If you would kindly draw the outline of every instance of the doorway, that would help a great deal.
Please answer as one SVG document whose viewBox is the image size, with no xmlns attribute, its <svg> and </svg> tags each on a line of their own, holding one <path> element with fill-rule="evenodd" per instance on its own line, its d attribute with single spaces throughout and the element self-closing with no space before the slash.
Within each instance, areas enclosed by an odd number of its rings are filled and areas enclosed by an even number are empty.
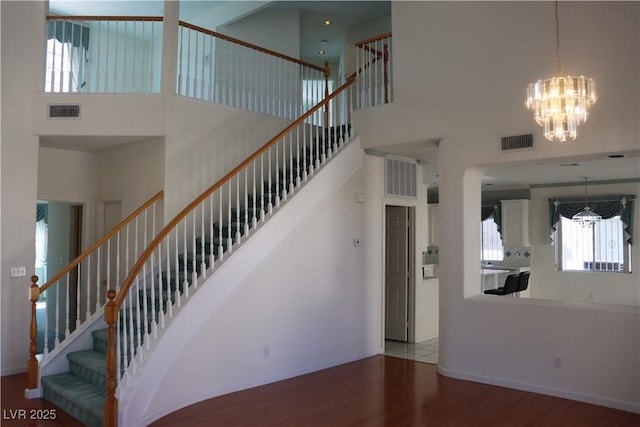
<svg viewBox="0 0 640 427">
<path fill-rule="evenodd" d="M 53 201 L 38 201 L 37 205 L 36 226 L 36 257 L 35 261 L 36 273 L 39 277 L 39 285 L 42 286 L 82 253 L 83 231 L 83 205 L 79 203 Z M 76 269 L 69 272 L 68 280 L 61 280 L 58 285 L 58 289 L 48 298 L 47 291 L 42 295 L 36 307 L 37 311 L 36 318 L 38 324 L 37 351 L 43 352 L 45 316 L 49 317 L 47 323 L 49 327 L 49 341 L 51 345 L 55 336 L 54 324 L 65 325 L 68 319 L 70 331 L 75 329 L 78 309 L 69 310 L 69 319 L 66 318 L 67 304 L 71 307 L 76 307 L 82 303 L 79 299 L 79 273 Z"/>
<path fill-rule="evenodd" d="M 386 205 L 385 211 L 385 339 L 405 342 L 409 341 L 412 333 L 413 305 L 413 296 L 415 245 L 414 225 L 415 207 Z"/>
</svg>

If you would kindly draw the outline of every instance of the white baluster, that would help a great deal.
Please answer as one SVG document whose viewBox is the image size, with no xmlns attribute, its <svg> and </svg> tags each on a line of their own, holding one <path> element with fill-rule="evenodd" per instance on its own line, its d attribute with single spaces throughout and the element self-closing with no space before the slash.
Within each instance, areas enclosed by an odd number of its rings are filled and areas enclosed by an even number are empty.
<svg viewBox="0 0 640 427">
<path fill-rule="evenodd" d="M 206 270 L 207 270 L 205 261 L 206 257 L 205 247 L 206 243 L 205 218 L 206 214 L 204 201 L 201 205 L 201 234 L 200 232 L 201 240 L 201 245 L 200 249 L 201 257 L 200 270 L 203 277 L 206 278 Z M 195 244 L 195 237 L 194 239 L 194 246 Z M 195 255 L 195 249 L 194 252 Z"/>
<path fill-rule="evenodd" d="M 70 306 L 70 273 L 67 273 L 66 276 L 67 279 L 65 297 L 66 301 L 65 302 L 65 330 L 64 334 L 65 340 L 69 336 L 70 332 L 70 317 L 71 313 Z"/>
<path fill-rule="evenodd" d="M 233 220 L 236 225 L 236 238 L 237 244 L 241 244 L 240 219 L 240 178 L 239 173 L 236 176 L 236 193 L 235 197 L 236 201 L 236 214 Z"/>
<path fill-rule="evenodd" d="M 244 225 L 244 233 L 248 238 L 249 232 L 248 208 L 248 167 L 247 165 L 244 169 Z"/>
<path fill-rule="evenodd" d="M 183 293 L 185 293 L 185 298 L 188 298 L 189 294 L 188 272 L 187 265 L 187 220 L 186 217 L 183 221 L 184 227 L 183 226 L 184 231 L 183 242 L 183 274 L 184 278 L 183 283 Z M 178 269 L 177 273 L 180 278 L 180 272 Z"/>
<path fill-rule="evenodd" d="M 223 186 L 218 190 L 219 194 L 219 207 L 218 214 L 219 218 L 218 225 L 218 240 L 219 244 L 218 251 L 218 257 L 221 262 L 224 257 L 224 253 L 222 241 L 223 241 L 222 230 L 223 225 L 222 218 L 223 211 L 222 202 L 223 193 L 222 190 Z"/>
<path fill-rule="evenodd" d="M 81 289 L 84 282 L 82 279 L 82 271 L 81 267 L 82 263 L 77 263 L 77 285 L 75 290 L 76 296 L 75 300 L 76 308 L 76 324 L 75 326 L 77 330 L 81 324 L 80 312 L 81 304 Z"/>
<path fill-rule="evenodd" d="M 46 361 L 48 358 L 49 348 L 48 350 L 49 344 L 49 327 L 48 329 L 50 308 L 51 306 L 49 297 L 51 293 L 50 291 L 46 291 L 45 309 L 44 324 L 43 335 L 44 333 L 43 357 L 43 361 Z M 57 288 L 58 284 L 56 283 L 55 287 Z"/>
<path fill-rule="evenodd" d="M 209 209 L 210 209 L 209 218 L 209 238 L 210 236 L 209 245 L 209 260 L 210 268 L 213 270 L 215 267 L 214 244 L 215 244 L 214 233 L 214 226 L 213 228 L 214 220 L 214 211 L 213 200 L 214 196 L 212 193 L 209 197 L 210 204 Z M 203 254 L 204 257 L 204 251 Z"/>
<path fill-rule="evenodd" d="M 96 295 L 96 305 L 95 312 L 100 312 L 101 302 L 101 274 L 101 247 L 98 247 L 97 252 L 96 268 L 97 272 L 97 278 L 96 282 L 97 286 Z"/>
<path fill-rule="evenodd" d="M 87 261 L 87 285 L 86 287 L 87 291 L 86 302 L 86 320 L 90 320 L 91 314 L 90 308 L 91 306 L 90 302 L 91 294 L 91 287 L 94 282 L 92 279 L 91 272 L 92 254 L 89 254 Z"/>
<path fill-rule="evenodd" d="M 228 238 L 227 236 L 228 250 L 230 254 L 233 251 L 232 232 L 231 206 L 232 206 L 231 194 L 232 190 L 230 181 L 227 182 L 228 192 L 228 197 L 227 216 Z"/>
<path fill-rule="evenodd" d="M 179 28 L 179 35 L 178 39 L 179 47 L 179 54 L 178 56 L 179 60 L 177 80 L 178 80 L 177 85 L 177 95 L 186 95 L 183 90 L 183 69 L 184 47 L 184 36 L 183 34 L 185 30 L 181 25 Z"/>
<path fill-rule="evenodd" d="M 150 276 L 151 285 L 150 289 L 151 309 L 151 324 L 153 336 L 155 338 L 157 338 L 157 312 L 155 294 L 155 281 L 154 266 L 156 265 L 154 261 L 154 255 L 155 251 L 152 251 L 150 259 L 150 269 L 151 273 Z M 159 300 L 160 307 L 163 301 Z"/>
<path fill-rule="evenodd" d="M 257 220 L 256 213 L 257 209 L 256 200 L 256 167 L 257 159 L 256 159 L 251 163 L 253 163 L 252 186 L 252 194 L 253 202 L 252 207 L 253 205 L 252 214 L 252 227 L 255 229 L 257 226 Z"/>
</svg>

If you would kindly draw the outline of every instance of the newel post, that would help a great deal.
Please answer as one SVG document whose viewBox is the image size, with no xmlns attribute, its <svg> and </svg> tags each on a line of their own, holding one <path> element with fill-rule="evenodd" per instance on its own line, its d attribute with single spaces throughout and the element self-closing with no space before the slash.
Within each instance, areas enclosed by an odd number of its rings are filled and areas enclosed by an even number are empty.
<svg viewBox="0 0 640 427">
<path fill-rule="evenodd" d="M 115 427 L 118 423 L 118 401 L 115 395 L 116 385 L 116 350 L 115 335 L 116 315 L 115 304 L 116 290 L 110 289 L 107 293 L 108 302 L 105 307 L 104 315 L 108 328 L 108 340 L 106 364 L 107 372 L 107 378 L 106 382 L 107 390 L 107 396 L 104 408 L 104 427 Z"/>
<path fill-rule="evenodd" d="M 323 71 L 325 80 L 325 84 L 324 99 L 328 98 L 330 93 L 329 90 L 329 83 L 330 71 L 329 62 L 325 60 L 324 66 L 325 65 L 324 71 Z M 329 119 L 328 102 L 324 106 L 324 127 L 327 128 L 329 127 Z"/>
<path fill-rule="evenodd" d="M 40 290 L 37 284 L 39 278 L 35 274 L 31 278 L 31 283 L 29 291 L 29 295 L 31 303 L 30 343 L 30 353 L 27 365 L 27 389 L 34 389 L 38 388 L 39 374 L 39 365 L 36 357 L 37 347 L 37 332 L 36 309 L 36 305 L 40 295 Z"/>
</svg>

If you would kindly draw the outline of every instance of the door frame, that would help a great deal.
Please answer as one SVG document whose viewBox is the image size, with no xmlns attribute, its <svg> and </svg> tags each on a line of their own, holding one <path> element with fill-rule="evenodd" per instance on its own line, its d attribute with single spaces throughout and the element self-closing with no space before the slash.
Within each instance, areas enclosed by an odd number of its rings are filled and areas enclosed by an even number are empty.
<svg viewBox="0 0 640 427">
<path fill-rule="evenodd" d="M 382 305 L 381 328 L 383 348 L 386 337 L 385 329 L 386 315 L 386 252 L 385 248 L 386 244 L 386 212 L 387 206 L 401 207 L 406 208 L 409 216 L 408 246 L 407 259 L 409 272 L 407 296 L 407 309 L 408 325 L 407 338 L 409 343 L 415 342 L 415 318 L 416 266 L 416 203 L 406 201 L 385 199 L 383 203 L 382 228 L 382 252 L 383 256 L 382 269 Z"/>
</svg>

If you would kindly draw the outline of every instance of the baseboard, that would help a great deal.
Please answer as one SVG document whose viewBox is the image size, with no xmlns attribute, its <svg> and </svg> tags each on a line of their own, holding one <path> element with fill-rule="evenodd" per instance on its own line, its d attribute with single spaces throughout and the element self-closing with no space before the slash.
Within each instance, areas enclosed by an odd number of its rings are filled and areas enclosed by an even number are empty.
<svg viewBox="0 0 640 427">
<path fill-rule="evenodd" d="M 528 383 L 502 378 L 490 377 L 450 370 L 438 365 L 437 371 L 444 376 L 452 378 L 476 382 L 524 391 L 547 395 L 602 406 L 635 413 L 640 413 L 640 402 L 635 402 L 625 401 L 563 389 Z"/>
<path fill-rule="evenodd" d="M 21 366 L 19 367 L 18 367 L 3 369 L 0 372 L 0 376 L 4 377 L 5 376 L 20 374 L 24 373 L 27 371 L 25 366 Z"/>
</svg>

